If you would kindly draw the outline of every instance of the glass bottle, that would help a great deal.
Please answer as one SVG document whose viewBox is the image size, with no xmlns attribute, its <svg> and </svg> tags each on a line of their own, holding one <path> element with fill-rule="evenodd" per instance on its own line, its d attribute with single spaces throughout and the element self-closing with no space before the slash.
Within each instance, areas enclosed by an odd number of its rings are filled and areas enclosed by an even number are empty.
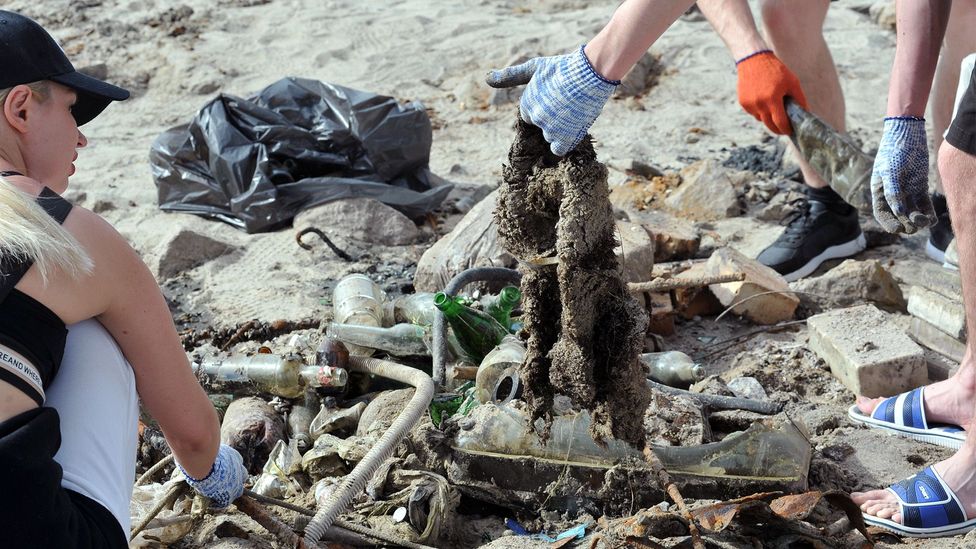
<svg viewBox="0 0 976 549">
<path fill-rule="evenodd" d="M 512 286 L 506 286 L 501 290 L 497 296 L 488 296 L 481 301 L 485 312 L 505 327 L 511 331 L 512 320 L 511 319 L 511 313 L 521 298 L 521 293 L 518 287 Z"/>
<path fill-rule="evenodd" d="M 334 322 L 341 324 L 352 324 L 378 327 L 382 326 L 385 295 L 376 283 L 364 274 L 350 274 L 339 281 L 333 291 L 333 310 Z M 370 356 L 374 351 L 370 348 L 349 345 L 348 349 L 351 354 L 361 356 Z"/>
<path fill-rule="evenodd" d="M 518 376 L 516 370 L 524 360 L 526 352 L 525 346 L 520 339 L 513 335 L 507 335 L 499 345 L 486 355 L 478 369 L 476 377 L 476 397 L 481 403 L 492 402 L 503 402 L 518 392 Z"/>
<path fill-rule="evenodd" d="M 425 293 L 405 294 L 385 303 L 383 321 L 385 326 L 390 326 L 400 323 L 407 323 L 428 326 L 432 325 L 434 321 L 434 316 L 437 310 L 434 304 L 434 293 Z"/>
<path fill-rule="evenodd" d="M 348 346 L 353 346 L 379 350 L 398 356 L 415 356 L 419 355 L 430 356 L 430 351 L 427 341 L 427 332 L 423 327 L 412 324 L 403 323 L 387 328 L 346 324 L 330 323 L 326 336 L 343 341 Z"/>
<path fill-rule="evenodd" d="M 644 353 L 640 355 L 640 359 L 649 369 L 649 377 L 655 381 L 674 387 L 686 388 L 692 384 L 703 379 L 706 375 L 704 368 L 697 364 L 685 353 L 678 351 L 666 351 L 668 352 Z"/>
<path fill-rule="evenodd" d="M 225 358 L 210 358 L 192 366 L 197 378 L 208 392 L 224 392 L 239 395 L 253 395 L 268 393 L 287 398 L 296 398 L 302 396 L 307 388 L 329 387 L 334 388 L 342 387 L 347 383 L 348 375 L 345 369 L 323 366 L 307 366 L 298 355 L 257 354 L 252 356 L 233 356 Z"/>
<path fill-rule="evenodd" d="M 459 344 L 466 359 L 475 364 L 480 364 L 486 355 L 499 344 L 509 331 L 488 314 L 463 305 L 456 299 L 442 292 L 437 292 L 434 300 L 435 304 L 444 314 L 448 323 L 453 330 Z"/>
</svg>

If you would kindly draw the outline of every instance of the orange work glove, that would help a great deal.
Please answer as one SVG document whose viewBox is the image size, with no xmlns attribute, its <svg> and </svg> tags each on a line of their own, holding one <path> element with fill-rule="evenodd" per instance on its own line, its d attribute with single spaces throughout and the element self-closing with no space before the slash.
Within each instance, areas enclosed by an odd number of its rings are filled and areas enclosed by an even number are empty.
<svg viewBox="0 0 976 549">
<path fill-rule="evenodd" d="M 793 132 L 784 104 L 785 97 L 790 97 L 807 110 L 807 102 L 797 77 L 770 50 L 763 50 L 745 57 L 736 62 L 738 75 L 737 93 L 739 102 L 744 110 L 762 122 L 775 134 L 789 135 Z"/>
</svg>

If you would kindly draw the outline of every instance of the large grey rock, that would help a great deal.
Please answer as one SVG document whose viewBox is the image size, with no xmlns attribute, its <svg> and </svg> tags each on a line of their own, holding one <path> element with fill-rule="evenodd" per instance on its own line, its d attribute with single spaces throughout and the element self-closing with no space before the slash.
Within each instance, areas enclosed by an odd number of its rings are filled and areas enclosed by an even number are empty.
<svg viewBox="0 0 976 549">
<path fill-rule="evenodd" d="M 795 290 L 802 303 L 824 309 L 848 307 L 870 301 L 882 309 L 893 311 L 904 311 L 906 306 L 905 299 L 899 286 L 892 275 L 876 260 L 860 261 L 849 259 L 819 277 L 801 279 L 790 284 L 791 289 Z"/>
<path fill-rule="evenodd" d="M 695 163 L 681 170 L 682 184 L 665 201 L 667 206 L 681 215 L 697 220 L 713 220 L 738 216 L 743 210 L 729 170 L 713 159 L 707 159 Z"/>
<path fill-rule="evenodd" d="M 183 272 L 190 270 L 217 258 L 233 252 L 238 249 L 234 246 L 200 234 L 192 230 L 175 228 L 160 235 L 159 243 L 154 250 L 147 255 L 146 260 L 154 274 L 161 280 L 172 278 Z"/>
<path fill-rule="evenodd" d="M 413 221 L 393 208 L 373 199 L 367 198 L 354 198 L 334 201 L 302 211 L 294 218 L 294 228 L 299 231 L 309 227 L 313 227 L 328 233 L 333 231 L 364 242 L 389 246 L 399 246 L 413 244 L 420 233 Z"/>
<path fill-rule="evenodd" d="M 890 316 L 872 305 L 862 305 L 855 307 L 834 310 L 811 317 L 807 320 L 809 331 L 809 347 L 828 364 L 833 375 L 855 394 L 870 397 L 892 396 L 928 383 L 928 371 L 923 349 L 906 335 L 904 331 L 895 325 Z"/>
</svg>

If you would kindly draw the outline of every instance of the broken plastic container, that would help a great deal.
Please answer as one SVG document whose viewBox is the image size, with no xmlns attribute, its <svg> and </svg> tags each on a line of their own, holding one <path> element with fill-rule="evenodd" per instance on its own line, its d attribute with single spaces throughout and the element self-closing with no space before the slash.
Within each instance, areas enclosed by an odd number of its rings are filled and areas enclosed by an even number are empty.
<svg viewBox="0 0 976 549">
<path fill-rule="evenodd" d="M 755 423 L 746 431 L 731 434 L 719 442 L 690 447 L 669 447 L 651 446 L 652 450 L 669 472 L 714 477 L 740 477 L 756 479 L 799 480 L 806 483 L 811 457 L 811 447 L 806 429 L 799 420 L 768 420 Z"/>
</svg>

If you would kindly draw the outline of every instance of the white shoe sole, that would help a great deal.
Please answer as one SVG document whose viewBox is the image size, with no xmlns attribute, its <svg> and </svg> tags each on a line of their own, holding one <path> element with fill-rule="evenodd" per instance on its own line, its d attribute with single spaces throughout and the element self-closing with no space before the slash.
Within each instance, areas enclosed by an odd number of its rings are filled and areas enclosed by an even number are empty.
<svg viewBox="0 0 976 549">
<path fill-rule="evenodd" d="M 941 250 L 932 244 L 931 240 L 926 240 L 926 255 L 935 262 L 945 264 L 945 254 L 944 250 Z"/>
<path fill-rule="evenodd" d="M 786 281 L 791 282 L 807 276 L 814 272 L 825 260 L 834 259 L 846 258 L 857 254 L 866 248 L 866 240 L 862 232 L 857 238 L 846 243 L 833 246 L 828 248 L 818 255 L 813 258 L 800 268 L 793 272 L 783 275 Z"/>
</svg>

